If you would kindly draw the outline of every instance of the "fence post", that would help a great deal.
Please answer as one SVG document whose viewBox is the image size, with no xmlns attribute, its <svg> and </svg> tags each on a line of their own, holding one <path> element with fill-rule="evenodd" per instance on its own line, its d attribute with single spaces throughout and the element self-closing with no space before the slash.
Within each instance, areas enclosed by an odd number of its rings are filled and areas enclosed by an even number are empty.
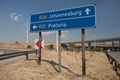
<svg viewBox="0 0 120 80">
<path fill-rule="evenodd" d="M 36 49 L 35 51 L 36 57 L 38 52 Z"/>
<path fill-rule="evenodd" d="M 117 70 L 118 64 L 117 66 L 117 62 L 116 60 L 114 66 L 116 72 Z"/>
<path fill-rule="evenodd" d="M 26 56 L 26 60 L 28 60 L 28 52 L 25 52 Z"/>
</svg>

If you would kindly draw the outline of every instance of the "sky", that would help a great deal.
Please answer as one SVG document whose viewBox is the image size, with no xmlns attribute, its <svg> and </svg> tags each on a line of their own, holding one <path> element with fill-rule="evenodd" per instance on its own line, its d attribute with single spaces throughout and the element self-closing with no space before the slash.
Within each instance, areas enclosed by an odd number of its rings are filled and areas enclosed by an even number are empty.
<svg viewBox="0 0 120 80">
<path fill-rule="evenodd" d="M 0 0 L 0 43 L 12 43 L 17 42 L 24 43 L 26 42 L 27 26 L 27 21 L 28 21 L 30 25 L 30 18 L 31 14 L 36 13 L 46 12 L 50 11 L 63 9 L 68 8 L 77 7 L 87 5 L 95 4 L 96 6 L 96 28 L 86 29 L 85 32 L 86 30 L 85 36 L 86 40 L 100 39 L 109 38 L 120 37 L 120 0 Z M 74 29 L 72 30 L 66 30 L 62 31 L 62 42 L 65 42 L 81 41 L 81 29 Z M 50 31 L 48 32 L 42 32 L 42 36 L 45 42 L 55 42 L 56 40 L 56 31 Z M 39 38 L 39 33 L 30 33 L 29 31 L 29 43 L 34 43 L 35 39 Z M 29 29 L 29 24 L 28 27 Z"/>
</svg>

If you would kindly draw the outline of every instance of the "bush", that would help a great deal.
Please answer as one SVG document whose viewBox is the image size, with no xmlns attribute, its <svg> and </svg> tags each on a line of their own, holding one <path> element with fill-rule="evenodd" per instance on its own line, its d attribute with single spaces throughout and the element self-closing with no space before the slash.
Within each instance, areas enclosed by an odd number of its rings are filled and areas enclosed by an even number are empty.
<svg viewBox="0 0 120 80">
<path fill-rule="evenodd" d="M 64 44 L 61 44 L 62 49 L 64 50 L 68 50 L 68 46 Z"/>
<path fill-rule="evenodd" d="M 27 45 L 27 48 L 30 49 L 33 47 L 31 45 Z"/>
<path fill-rule="evenodd" d="M 81 50 L 79 47 L 76 47 L 75 50 L 75 52 L 79 53 Z"/>
<path fill-rule="evenodd" d="M 47 46 L 46 45 L 47 49 L 53 50 L 54 49 L 54 45 L 52 44 L 51 44 Z"/>
<path fill-rule="evenodd" d="M 70 51 L 74 51 L 75 49 L 75 44 L 73 43 L 69 43 L 69 49 Z"/>
<path fill-rule="evenodd" d="M 92 48 L 92 51 L 98 51 L 98 52 L 102 51 L 102 48 Z"/>
<path fill-rule="evenodd" d="M 102 48 L 96 48 L 96 51 L 100 52 L 101 50 L 102 52 Z"/>
</svg>

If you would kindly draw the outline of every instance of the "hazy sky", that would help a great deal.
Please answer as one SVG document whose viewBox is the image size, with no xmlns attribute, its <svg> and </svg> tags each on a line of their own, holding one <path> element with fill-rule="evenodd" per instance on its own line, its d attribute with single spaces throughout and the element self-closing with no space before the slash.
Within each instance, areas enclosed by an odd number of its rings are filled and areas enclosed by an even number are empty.
<svg viewBox="0 0 120 80">
<path fill-rule="evenodd" d="M 87 5 L 94 4 L 96 5 L 96 19 L 97 21 L 96 28 L 88 29 L 86 29 L 86 40 L 94 39 L 94 37 L 97 39 L 105 38 L 120 37 L 120 0 L 0 0 L 0 43 L 3 42 L 17 42 L 15 41 L 22 42 L 26 42 L 26 22 L 30 20 L 30 15 L 34 13 L 39 13 L 49 11 L 57 10 L 62 9 L 75 7 Z M 62 31 L 62 41 L 81 41 L 81 29 L 77 30 L 70 30 Z M 43 32 L 43 39 L 46 41 L 51 42 L 55 41 L 56 37 L 56 36 L 55 32 Z M 37 37 L 38 39 L 38 33 L 29 33 L 29 42 L 32 42 L 32 44 Z"/>
</svg>

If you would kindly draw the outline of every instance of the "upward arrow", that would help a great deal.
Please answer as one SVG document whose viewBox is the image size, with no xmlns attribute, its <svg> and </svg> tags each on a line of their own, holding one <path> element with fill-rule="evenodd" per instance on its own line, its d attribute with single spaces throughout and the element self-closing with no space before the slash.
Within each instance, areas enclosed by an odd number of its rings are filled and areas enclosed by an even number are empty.
<svg viewBox="0 0 120 80">
<path fill-rule="evenodd" d="M 90 9 L 88 8 L 87 7 L 85 11 L 87 15 L 89 15 Z"/>
</svg>

